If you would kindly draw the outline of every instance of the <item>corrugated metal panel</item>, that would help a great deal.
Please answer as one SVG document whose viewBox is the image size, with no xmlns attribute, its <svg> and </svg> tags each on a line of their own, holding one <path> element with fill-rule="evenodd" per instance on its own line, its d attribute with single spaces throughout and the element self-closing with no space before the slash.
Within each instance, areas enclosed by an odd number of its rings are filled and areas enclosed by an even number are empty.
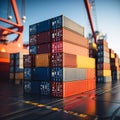
<svg viewBox="0 0 120 120">
<path fill-rule="evenodd" d="M 76 33 L 67 29 L 63 28 L 63 41 L 64 41 L 74 44 L 87 48 L 89 47 L 88 44 L 88 40 L 84 37 L 79 34 Z"/>
<path fill-rule="evenodd" d="M 15 59 L 15 55 L 17 55 L 15 53 L 11 53 L 10 55 L 10 59 Z"/>
<path fill-rule="evenodd" d="M 63 29 L 61 28 L 57 28 L 59 29 L 55 29 L 51 30 L 51 41 L 54 42 L 63 41 Z"/>
<path fill-rule="evenodd" d="M 110 64 L 108 63 L 98 63 L 97 65 L 97 69 L 100 70 L 110 70 Z"/>
<path fill-rule="evenodd" d="M 15 66 L 18 66 L 19 68 L 23 68 L 23 58 L 19 59 L 15 59 Z"/>
<path fill-rule="evenodd" d="M 29 46 L 29 53 L 32 54 L 37 54 L 37 46 L 35 45 L 33 46 Z"/>
<path fill-rule="evenodd" d="M 112 78 L 111 80 L 111 76 L 98 76 L 97 79 L 97 83 L 102 83 L 111 82 Z"/>
<path fill-rule="evenodd" d="M 76 55 L 64 53 L 55 53 L 51 54 L 51 66 L 56 67 L 54 66 L 63 67 L 61 66 L 66 67 L 75 67 L 75 69 L 77 65 L 76 64 Z"/>
<path fill-rule="evenodd" d="M 30 25 L 29 28 L 29 35 L 33 35 L 37 33 L 37 24 L 32 24 L 34 25 Z"/>
<path fill-rule="evenodd" d="M 40 96 L 40 81 L 31 81 L 31 93 L 34 94 L 39 94 Z"/>
<path fill-rule="evenodd" d="M 41 95 L 50 95 L 51 91 L 50 82 L 46 81 L 41 81 L 40 86 L 40 91 Z"/>
<path fill-rule="evenodd" d="M 49 31 L 45 32 L 44 32 L 37 34 L 37 44 L 40 44 L 47 43 L 51 42 L 51 32 Z"/>
<path fill-rule="evenodd" d="M 51 85 L 51 96 L 58 97 L 66 97 L 71 96 L 77 94 L 79 94 L 85 92 L 89 90 L 95 89 L 95 83 L 96 83 L 95 79 L 91 79 L 87 80 L 80 80 L 76 81 L 62 82 L 52 82 Z"/>
<path fill-rule="evenodd" d="M 67 68 L 57 67 L 53 67 L 55 68 L 51 68 L 51 77 L 52 81 L 61 81 L 59 82 L 63 81 L 67 81 L 78 80 L 86 79 L 86 69 L 72 68 Z"/>
<path fill-rule="evenodd" d="M 86 56 L 81 56 L 77 55 L 77 67 L 80 68 L 95 68 L 95 59 L 94 58 L 84 57 Z"/>
<path fill-rule="evenodd" d="M 19 66 L 14 66 L 15 70 L 15 72 L 23 72 L 23 68 L 19 68 Z"/>
<path fill-rule="evenodd" d="M 94 68 L 87 68 L 86 71 L 86 79 L 95 79 L 96 77 L 96 72 Z"/>
<path fill-rule="evenodd" d="M 98 63 L 104 63 L 102 62 L 106 63 L 110 63 L 110 58 L 106 57 L 98 57 L 97 60 Z"/>
<path fill-rule="evenodd" d="M 23 66 L 26 67 L 34 67 L 35 65 L 35 55 L 24 55 L 23 58 Z"/>
<path fill-rule="evenodd" d="M 42 45 L 38 45 L 37 48 L 37 52 L 38 54 L 49 53 L 51 52 L 51 44 L 40 44 Z"/>
<path fill-rule="evenodd" d="M 50 68 L 48 67 L 36 67 L 38 68 L 34 68 L 32 74 L 33 81 L 34 80 L 40 80 L 49 81 L 51 79 L 50 74 Z"/>
<path fill-rule="evenodd" d="M 109 52 L 103 51 L 98 51 L 97 53 L 98 57 L 108 57 L 109 58 L 110 57 Z"/>
<path fill-rule="evenodd" d="M 108 42 L 107 41 L 102 39 L 103 40 L 97 40 L 97 44 L 99 45 L 103 45 L 107 47 L 108 47 Z"/>
<path fill-rule="evenodd" d="M 29 93 L 30 95 L 31 91 L 31 81 L 24 81 L 23 84 L 24 93 Z"/>
<path fill-rule="evenodd" d="M 76 45 L 70 43 L 64 42 L 60 41 L 62 42 L 53 42 L 52 45 L 52 53 L 64 52 L 65 53 L 77 55 L 80 55 L 83 56 L 81 55 L 85 56 L 89 56 L 89 50 L 86 48 Z"/>
<path fill-rule="evenodd" d="M 24 68 L 24 79 L 31 80 L 32 76 L 32 68 Z"/>
<path fill-rule="evenodd" d="M 49 31 L 51 28 L 51 20 L 49 19 L 38 23 L 37 24 L 37 33 L 42 32 Z"/>
<path fill-rule="evenodd" d="M 59 28 L 64 27 L 78 33 L 82 35 L 84 35 L 84 28 L 78 24 L 66 17 L 62 15 L 60 16 L 58 16 L 54 18 L 52 18 L 52 29 L 56 29 Z"/>
<path fill-rule="evenodd" d="M 109 50 L 108 46 L 100 45 L 97 46 L 99 52 L 100 51 L 104 51 L 109 52 Z"/>
<path fill-rule="evenodd" d="M 28 53 L 18 52 L 20 53 L 16 53 L 15 58 L 16 59 L 23 59 L 23 55 L 29 54 Z"/>
<path fill-rule="evenodd" d="M 37 34 L 29 36 L 29 44 L 30 46 L 38 44 L 37 43 Z"/>
<path fill-rule="evenodd" d="M 38 67 L 46 67 L 50 66 L 49 61 L 50 63 L 50 54 L 36 54 L 35 59 L 35 66 Z"/>
<path fill-rule="evenodd" d="M 111 70 L 97 70 L 97 76 L 111 76 Z"/>
</svg>

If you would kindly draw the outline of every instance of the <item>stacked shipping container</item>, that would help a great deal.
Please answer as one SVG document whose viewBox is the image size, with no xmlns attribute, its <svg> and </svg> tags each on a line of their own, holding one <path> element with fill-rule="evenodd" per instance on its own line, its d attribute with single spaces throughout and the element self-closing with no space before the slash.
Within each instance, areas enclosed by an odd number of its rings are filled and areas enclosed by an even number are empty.
<svg viewBox="0 0 120 120">
<path fill-rule="evenodd" d="M 83 37 L 84 31 L 83 27 L 82 27 L 69 19 L 62 15 L 36 24 L 30 26 L 30 33 L 29 31 L 30 37 L 30 54 L 25 56 L 24 57 L 24 88 L 25 92 L 41 94 L 45 95 L 49 95 L 57 97 L 65 97 L 69 96 L 90 90 L 95 88 L 95 59 L 91 58 L 89 58 L 88 40 L 87 39 Z M 31 56 L 32 60 L 26 60 L 26 59 Z M 27 61 L 33 61 L 28 65 Z M 33 64 L 34 62 L 34 65 L 30 65 Z"/>
<path fill-rule="evenodd" d="M 115 53 L 114 52 L 111 48 L 110 50 L 109 48 L 110 56 L 111 69 L 112 81 L 115 81 L 119 79 L 119 56 Z"/>
<path fill-rule="evenodd" d="M 102 39 L 100 40 L 98 40 L 97 43 L 97 50 L 98 48 L 97 57 L 97 69 L 96 67 L 97 71 L 97 81 L 98 83 L 102 83 L 106 82 L 111 81 L 111 76 L 110 61 L 109 50 L 107 41 Z"/>
<path fill-rule="evenodd" d="M 23 53 L 19 52 L 21 53 L 11 53 L 10 56 L 10 76 L 9 74 L 10 78 L 10 81 L 14 82 L 16 84 L 20 84 L 22 82 L 23 78 L 23 55 L 27 53 Z"/>
</svg>

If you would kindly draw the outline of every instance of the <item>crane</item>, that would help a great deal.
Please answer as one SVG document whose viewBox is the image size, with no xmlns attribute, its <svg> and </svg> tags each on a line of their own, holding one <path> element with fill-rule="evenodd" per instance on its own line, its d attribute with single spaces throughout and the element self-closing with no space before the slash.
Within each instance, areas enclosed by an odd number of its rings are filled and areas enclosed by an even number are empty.
<svg viewBox="0 0 120 120">
<path fill-rule="evenodd" d="M 6 27 L 0 26 L 0 52 L 6 52 L 11 53 L 23 51 L 26 51 L 26 49 L 24 49 L 24 45 L 22 39 L 24 27 L 21 22 L 21 21 L 18 10 L 16 2 L 16 0 L 10 0 L 13 10 L 16 22 L 13 22 L 9 20 L 12 18 L 10 15 L 8 20 L 6 19 L 0 18 L 1 23 L 2 22 L 10 25 L 10 27 Z M 10 42 L 7 40 L 7 36 L 12 34 L 17 34 L 17 37 Z M 25 16 L 21 19 L 25 20 L 26 18 Z"/>
<path fill-rule="evenodd" d="M 89 21 L 92 32 L 93 37 L 94 39 L 95 44 L 96 42 L 96 36 L 93 23 L 92 18 L 91 11 L 90 13 L 91 9 L 91 6 L 89 2 L 89 0 L 84 0 L 84 2 L 86 9 Z"/>
</svg>

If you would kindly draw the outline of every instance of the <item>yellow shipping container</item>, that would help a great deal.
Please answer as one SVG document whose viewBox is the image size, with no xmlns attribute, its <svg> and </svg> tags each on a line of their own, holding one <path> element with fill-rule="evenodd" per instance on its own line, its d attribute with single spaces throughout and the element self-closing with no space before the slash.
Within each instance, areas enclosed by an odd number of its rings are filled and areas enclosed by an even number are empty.
<svg viewBox="0 0 120 120">
<path fill-rule="evenodd" d="M 18 80 L 23 80 L 23 72 L 19 72 L 21 73 L 15 73 L 15 79 Z"/>
<path fill-rule="evenodd" d="M 95 59 L 94 58 L 84 57 L 86 56 L 81 56 L 77 55 L 77 68 L 95 68 Z"/>
<path fill-rule="evenodd" d="M 111 58 L 115 58 L 115 54 L 111 53 Z"/>
<path fill-rule="evenodd" d="M 50 58 L 50 54 L 36 54 L 35 59 L 35 67 L 48 67 L 49 65 Z"/>
<path fill-rule="evenodd" d="M 92 49 L 97 49 L 97 47 L 96 43 L 89 43 L 89 48 Z"/>
<path fill-rule="evenodd" d="M 111 76 L 111 70 L 98 70 L 97 72 L 97 76 Z"/>
</svg>

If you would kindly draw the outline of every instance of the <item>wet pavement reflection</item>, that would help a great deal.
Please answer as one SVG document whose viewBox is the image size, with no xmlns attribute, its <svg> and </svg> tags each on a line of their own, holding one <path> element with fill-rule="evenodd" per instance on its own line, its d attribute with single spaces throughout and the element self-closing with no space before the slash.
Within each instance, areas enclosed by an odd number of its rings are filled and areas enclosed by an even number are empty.
<svg viewBox="0 0 120 120">
<path fill-rule="evenodd" d="M 65 98 L 64 99 L 60 98 L 54 98 L 46 96 L 26 95 L 23 94 L 22 85 L 14 85 L 10 83 L 0 83 L 0 119 L 3 120 L 23 120 L 21 119 L 30 120 L 57 120 L 107 120 L 120 120 L 120 83 L 118 80 L 117 82 L 111 83 L 101 84 L 97 85 L 97 86 L 96 90 L 92 90 L 88 92 Z"/>
</svg>

